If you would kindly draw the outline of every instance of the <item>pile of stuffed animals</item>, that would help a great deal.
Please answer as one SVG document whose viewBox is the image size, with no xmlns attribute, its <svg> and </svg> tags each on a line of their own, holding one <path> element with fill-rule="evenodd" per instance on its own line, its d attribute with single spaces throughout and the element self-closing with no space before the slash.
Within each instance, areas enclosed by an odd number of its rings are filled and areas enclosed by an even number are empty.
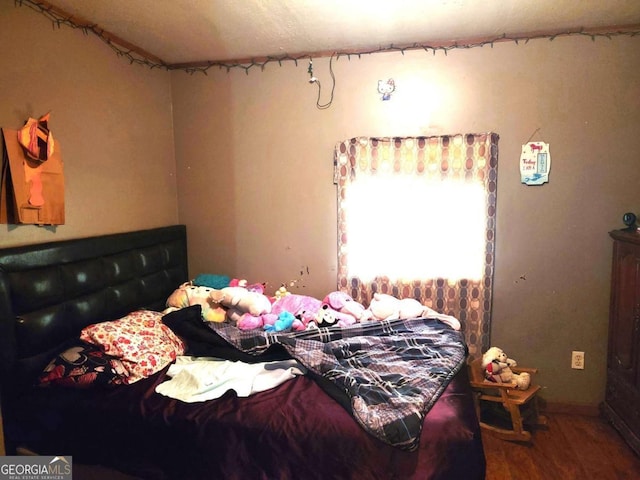
<svg viewBox="0 0 640 480">
<path fill-rule="evenodd" d="M 233 279 L 223 276 L 206 274 L 200 275 L 190 282 L 186 282 L 173 292 L 167 301 L 166 313 L 182 308 L 197 304 L 201 305 L 203 320 L 210 322 L 229 322 L 244 330 L 261 328 L 266 331 L 305 330 L 309 328 L 333 326 L 333 325 L 346 326 L 365 321 L 416 318 L 426 316 L 443 317 L 453 328 L 460 329 L 459 323 L 452 317 L 441 315 L 411 298 L 399 299 L 387 294 L 375 293 L 368 308 L 356 301 L 345 292 L 335 291 L 328 294 L 322 300 L 309 296 L 288 292 L 284 286 L 279 288 L 272 297 L 265 296 L 265 284 L 249 284 L 245 280 Z"/>
</svg>

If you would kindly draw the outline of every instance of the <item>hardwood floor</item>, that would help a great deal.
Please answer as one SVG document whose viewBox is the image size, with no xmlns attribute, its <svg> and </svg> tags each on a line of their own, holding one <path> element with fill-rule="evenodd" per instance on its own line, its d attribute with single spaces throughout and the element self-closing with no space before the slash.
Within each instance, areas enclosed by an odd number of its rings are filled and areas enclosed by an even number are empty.
<svg viewBox="0 0 640 480">
<path fill-rule="evenodd" d="M 547 429 L 538 429 L 534 433 L 532 442 L 527 445 L 498 439 L 483 431 L 483 441 L 487 463 L 487 473 L 486 480 L 562 480 L 566 479 L 597 480 L 640 479 L 640 460 L 614 429 L 603 418 L 580 415 L 555 413 L 547 415 L 549 422 Z"/>
</svg>

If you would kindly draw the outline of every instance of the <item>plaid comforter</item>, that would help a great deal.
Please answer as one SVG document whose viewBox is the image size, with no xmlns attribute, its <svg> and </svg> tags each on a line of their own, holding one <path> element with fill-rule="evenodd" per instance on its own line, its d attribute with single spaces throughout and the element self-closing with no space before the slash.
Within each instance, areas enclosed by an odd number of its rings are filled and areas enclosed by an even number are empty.
<svg viewBox="0 0 640 480">
<path fill-rule="evenodd" d="M 251 355 L 259 355 L 275 344 L 281 345 L 286 351 L 314 374 L 328 381 L 349 398 L 352 415 L 364 429 L 384 442 L 406 450 L 415 450 L 418 445 L 424 417 L 465 362 L 467 350 L 461 333 L 434 319 L 419 318 L 415 319 L 360 323 L 351 326 L 314 329 L 300 332 L 270 333 L 257 330 L 240 330 L 230 324 L 210 323 L 210 328 L 233 346 Z"/>
</svg>

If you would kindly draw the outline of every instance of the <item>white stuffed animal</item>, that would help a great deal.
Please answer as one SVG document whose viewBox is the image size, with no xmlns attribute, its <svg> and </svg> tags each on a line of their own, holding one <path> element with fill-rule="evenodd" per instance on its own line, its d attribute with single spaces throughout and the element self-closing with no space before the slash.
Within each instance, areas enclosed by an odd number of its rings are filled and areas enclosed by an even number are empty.
<svg viewBox="0 0 640 480">
<path fill-rule="evenodd" d="M 370 303 L 369 308 L 371 315 L 374 320 L 388 320 L 401 319 L 418 318 L 423 316 L 427 312 L 427 308 L 421 304 L 417 299 L 409 298 L 399 299 L 388 294 L 375 293 Z"/>
<path fill-rule="evenodd" d="M 491 347 L 483 354 L 482 363 L 485 370 L 485 378 L 496 383 L 515 383 L 519 390 L 525 390 L 529 388 L 530 384 L 530 374 L 526 372 L 518 374 L 515 373 L 509 368 L 517 366 L 517 362 L 507 356 L 503 350 L 497 347 Z"/>
<path fill-rule="evenodd" d="M 217 301 L 228 308 L 233 308 L 243 313 L 248 313 L 254 316 L 266 314 L 271 312 L 272 305 L 268 298 L 263 294 L 256 291 L 249 290 L 246 288 L 238 286 L 229 286 L 218 291 L 218 296 Z"/>
</svg>

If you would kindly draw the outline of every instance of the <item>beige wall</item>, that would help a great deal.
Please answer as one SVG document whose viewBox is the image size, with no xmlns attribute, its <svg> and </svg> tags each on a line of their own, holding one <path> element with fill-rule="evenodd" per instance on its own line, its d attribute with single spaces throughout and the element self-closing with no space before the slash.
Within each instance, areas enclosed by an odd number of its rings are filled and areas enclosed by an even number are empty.
<svg viewBox="0 0 640 480">
<path fill-rule="evenodd" d="M 307 82 L 307 62 L 274 64 L 244 72 L 211 69 L 207 75 L 172 72 L 180 219 L 189 226 L 191 272 L 225 273 L 274 286 L 302 277 L 299 291 L 320 297 L 335 288 L 336 262 L 336 205 L 332 174 L 332 148 L 338 140 L 360 135 L 422 135 L 493 131 L 500 134 L 496 263 L 492 331 L 492 341 L 521 363 L 540 367 L 547 400 L 595 406 L 604 396 L 611 246 L 607 231 L 620 227 L 624 211 L 640 212 L 638 153 L 640 149 L 640 38 L 597 39 L 573 37 L 531 41 L 526 44 L 504 43 L 434 55 L 420 51 L 341 58 L 333 65 L 337 80 L 333 105 L 324 111 L 315 108 L 317 88 Z M 550 143 L 552 166 L 550 183 L 533 188 L 520 183 L 518 164 L 521 146 L 539 129 L 533 139 Z M 322 104 L 328 100 L 331 88 L 327 58 L 314 60 L 314 74 L 322 81 Z M 377 80 L 394 77 L 397 88 L 390 101 L 382 102 L 377 92 Z M 586 370 L 570 370 L 571 350 L 586 351 Z M 372 225 L 372 235 L 385 225 Z"/>
<path fill-rule="evenodd" d="M 170 76 L 168 72 L 130 64 L 118 56 L 98 38 L 67 27 L 53 28 L 50 21 L 26 6 L 16 7 L 11 1 L 1 1 L 0 9 L 0 128 L 18 129 L 30 117 L 52 112 L 50 126 L 56 140 L 60 142 L 64 164 L 66 221 L 64 226 L 50 227 L 0 225 L 0 246 L 6 246 L 146 228 L 177 223 L 176 184 L 172 120 Z"/>
</svg>

